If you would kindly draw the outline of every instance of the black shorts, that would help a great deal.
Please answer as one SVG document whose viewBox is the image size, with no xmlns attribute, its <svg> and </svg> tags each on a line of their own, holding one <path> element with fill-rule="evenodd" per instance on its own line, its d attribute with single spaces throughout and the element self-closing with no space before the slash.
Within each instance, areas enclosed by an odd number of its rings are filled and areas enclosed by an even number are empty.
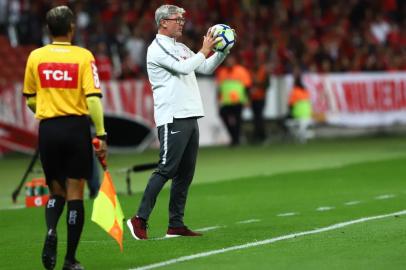
<svg viewBox="0 0 406 270">
<path fill-rule="evenodd" d="M 41 120 L 39 127 L 39 145 L 40 157 L 48 186 L 52 180 L 56 180 L 64 186 L 66 178 L 82 179 L 80 178 L 89 179 L 92 171 L 93 151 L 91 143 L 90 124 L 89 120 L 87 116 L 66 116 Z"/>
</svg>

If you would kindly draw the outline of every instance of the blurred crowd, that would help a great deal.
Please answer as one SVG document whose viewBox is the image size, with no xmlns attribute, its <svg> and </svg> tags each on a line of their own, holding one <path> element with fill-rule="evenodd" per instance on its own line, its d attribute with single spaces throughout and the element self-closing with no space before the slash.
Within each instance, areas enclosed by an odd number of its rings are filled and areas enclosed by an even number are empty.
<svg viewBox="0 0 406 270">
<path fill-rule="evenodd" d="M 254 69 L 258 63 L 268 63 L 270 72 L 274 74 L 291 73 L 293 69 L 299 67 L 302 71 L 323 72 L 390 71 L 406 70 L 406 1 L 401 0 L 238 0 L 177 1 L 173 0 L 70 0 L 0 0 L 0 34 L 7 35 L 14 46 L 31 44 L 40 46 L 48 42 L 44 20 L 46 11 L 58 4 L 65 4 L 71 7 L 77 15 L 75 44 L 86 47 L 94 53 L 99 67 L 100 76 L 102 80 L 136 78 L 145 75 L 145 55 L 148 44 L 154 39 L 156 32 L 154 12 L 157 7 L 164 3 L 176 4 L 186 9 L 186 22 L 182 41 L 195 51 L 200 49 L 202 37 L 210 26 L 219 23 L 229 24 L 238 34 L 238 41 L 232 52 L 241 64 L 250 69 Z"/>
</svg>

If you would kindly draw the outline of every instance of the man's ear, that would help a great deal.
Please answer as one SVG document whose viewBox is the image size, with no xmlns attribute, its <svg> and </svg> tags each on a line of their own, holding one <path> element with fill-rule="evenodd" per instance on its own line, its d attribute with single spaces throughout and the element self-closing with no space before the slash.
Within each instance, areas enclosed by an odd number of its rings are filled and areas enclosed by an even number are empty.
<svg viewBox="0 0 406 270">
<path fill-rule="evenodd" d="M 161 20 L 160 23 L 160 27 L 164 28 L 165 30 L 167 28 L 166 21 L 165 20 Z"/>
<path fill-rule="evenodd" d="M 72 22 L 70 31 L 71 39 L 72 39 L 75 33 L 76 28 L 75 23 L 74 25 Z"/>
</svg>

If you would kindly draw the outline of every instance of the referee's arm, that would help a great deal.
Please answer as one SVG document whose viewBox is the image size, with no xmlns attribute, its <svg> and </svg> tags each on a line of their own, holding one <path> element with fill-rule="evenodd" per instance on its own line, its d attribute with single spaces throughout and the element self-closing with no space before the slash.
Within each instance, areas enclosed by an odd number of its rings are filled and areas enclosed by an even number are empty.
<svg viewBox="0 0 406 270">
<path fill-rule="evenodd" d="M 37 88 L 34 76 L 33 67 L 33 55 L 34 54 L 30 53 L 29 57 L 28 57 L 24 76 L 23 95 L 25 96 L 27 105 L 34 114 L 36 113 L 36 91 L 35 89 Z"/>
<path fill-rule="evenodd" d="M 91 119 L 94 124 L 96 131 L 96 136 L 100 139 L 105 140 L 106 134 L 105 130 L 104 125 L 103 109 L 101 101 L 102 94 L 100 88 L 100 82 L 94 57 L 90 51 L 86 50 L 85 58 L 88 58 L 84 61 L 82 87 L 84 91 L 86 97 L 86 101 L 89 113 Z"/>
<path fill-rule="evenodd" d="M 89 112 L 89 114 L 95 126 L 96 132 L 96 136 L 101 137 L 105 135 L 106 134 L 104 126 L 103 109 L 100 97 L 100 95 L 96 94 L 89 94 L 91 95 L 87 95 L 86 100 Z"/>
<path fill-rule="evenodd" d="M 101 101 L 101 94 L 90 94 L 86 96 L 86 100 L 89 112 L 90 118 L 91 118 L 96 130 L 96 138 L 100 139 L 100 143 L 101 143 L 99 147 L 95 147 L 95 152 L 99 159 L 102 160 L 106 158 L 107 150 L 107 145 L 106 143 L 107 135 L 105 131 L 104 124 L 103 109 Z"/>
<path fill-rule="evenodd" d="M 26 96 L 26 103 L 30 110 L 35 114 L 36 112 L 36 96 Z"/>
</svg>

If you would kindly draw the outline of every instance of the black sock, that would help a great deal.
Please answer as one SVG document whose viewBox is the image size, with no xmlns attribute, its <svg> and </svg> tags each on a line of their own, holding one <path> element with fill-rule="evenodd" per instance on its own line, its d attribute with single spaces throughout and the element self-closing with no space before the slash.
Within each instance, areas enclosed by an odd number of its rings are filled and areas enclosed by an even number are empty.
<svg viewBox="0 0 406 270">
<path fill-rule="evenodd" d="M 72 200 L 68 202 L 67 221 L 67 234 L 68 239 L 67 246 L 67 253 L 65 258 L 68 260 L 73 261 L 75 260 L 75 255 L 77 247 L 79 243 L 80 238 L 84 223 L 84 209 L 83 200 Z"/>
<path fill-rule="evenodd" d="M 56 232 L 56 226 L 57 228 L 58 221 L 63 211 L 65 203 L 65 198 L 61 196 L 57 195 L 52 195 L 49 199 L 45 208 L 45 213 L 47 229 L 48 231 L 51 229 Z"/>
</svg>

